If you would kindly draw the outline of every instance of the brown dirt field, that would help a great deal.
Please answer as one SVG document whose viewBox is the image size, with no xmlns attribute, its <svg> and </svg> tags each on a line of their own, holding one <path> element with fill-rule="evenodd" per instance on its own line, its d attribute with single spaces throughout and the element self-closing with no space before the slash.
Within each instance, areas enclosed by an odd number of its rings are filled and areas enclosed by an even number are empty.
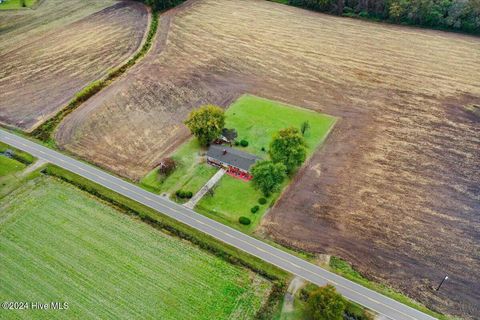
<svg viewBox="0 0 480 320">
<path fill-rule="evenodd" d="M 91 82 L 106 75 L 108 69 L 115 67 L 127 59 L 139 48 L 148 26 L 149 15 L 146 7 L 138 2 L 90 1 L 63 1 L 47 0 L 35 10 L 9 11 L 0 13 L 0 62 L 2 67 L 0 71 L 0 122 L 30 131 L 56 113 L 79 91 Z"/>
<path fill-rule="evenodd" d="M 480 119 L 464 109 L 464 104 L 480 103 L 480 39 L 456 34 L 386 25 L 324 15 L 265 1 L 199 0 L 163 14 L 155 48 L 148 56 L 106 90 L 95 96 L 66 119 L 57 131 L 57 139 L 64 148 L 119 174 L 136 179 L 148 171 L 155 162 L 188 137 L 188 133 L 181 123 L 192 108 L 206 102 L 227 106 L 239 94 L 246 92 L 327 113 L 341 118 L 324 147 L 315 154 L 264 221 L 262 231 L 281 243 L 314 252 L 323 252 L 344 257 L 370 277 L 387 283 L 437 310 L 472 319 L 479 315 L 480 287 Z M 439 293 L 430 290 L 447 272 L 450 278 Z"/>
</svg>

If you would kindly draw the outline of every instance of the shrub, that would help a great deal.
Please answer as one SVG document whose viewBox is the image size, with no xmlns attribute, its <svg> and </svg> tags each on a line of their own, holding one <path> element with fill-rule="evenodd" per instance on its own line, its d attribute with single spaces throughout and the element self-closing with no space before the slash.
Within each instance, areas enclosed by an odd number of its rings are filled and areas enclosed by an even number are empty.
<svg viewBox="0 0 480 320">
<path fill-rule="evenodd" d="M 237 140 L 235 140 L 234 143 L 235 146 L 239 146 L 240 144 L 241 143 Z"/>
<path fill-rule="evenodd" d="M 248 225 L 252 222 L 251 221 L 248 217 L 242 216 L 239 219 L 239 223 L 243 225 Z"/>
<path fill-rule="evenodd" d="M 260 206 L 256 205 L 255 206 L 251 208 L 251 212 L 254 213 L 258 212 L 259 208 L 259 207 Z"/>
<path fill-rule="evenodd" d="M 185 197 L 189 199 L 193 197 L 193 193 L 191 191 L 187 191 L 185 194 Z"/>
<path fill-rule="evenodd" d="M 342 296 L 338 293 L 336 291 L 335 287 L 331 285 L 327 285 L 327 286 L 319 288 L 310 294 L 308 298 L 304 312 L 304 314 L 307 319 L 318 320 L 328 319 L 331 320 L 342 320 L 345 311 L 346 303 Z"/>
<path fill-rule="evenodd" d="M 259 204 L 263 205 L 267 203 L 267 200 L 265 198 L 261 198 L 258 200 Z"/>
<path fill-rule="evenodd" d="M 176 166 L 176 162 L 172 158 L 168 157 L 161 160 L 158 165 L 158 172 L 162 175 L 167 176 L 173 172 L 175 170 Z"/>
<path fill-rule="evenodd" d="M 248 142 L 248 141 L 243 139 L 240 141 L 240 145 L 243 147 L 247 147 L 249 143 Z"/>
<path fill-rule="evenodd" d="M 262 147 L 261 150 L 263 152 L 267 151 L 266 150 L 265 147 Z"/>
<path fill-rule="evenodd" d="M 188 194 L 192 192 L 186 192 L 182 190 L 178 190 L 176 191 L 176 195 L 178 198 L 185 199 L 183 198 L 188 198 Z"/>
</svg>

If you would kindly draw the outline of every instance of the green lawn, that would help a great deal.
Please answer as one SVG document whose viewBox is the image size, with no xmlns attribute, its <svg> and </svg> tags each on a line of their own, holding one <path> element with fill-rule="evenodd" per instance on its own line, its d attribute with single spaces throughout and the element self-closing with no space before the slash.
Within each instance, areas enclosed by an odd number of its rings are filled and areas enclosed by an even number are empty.
<svg viewBox="0 0 480 320">
<path fill-rule="evenodd" d="M 308 149 L 308 155 L 309 157 L 324 140 L 337 119 L 331 116 L 319 113 L 306 109 L 288 105 L 250 95 L 243 95 L 232 104 L 226 111 L 226 128 L 236 128 L 238 135 L 238 140 L 246 139 L 249 143 L 249 146 L 241 150 L 255 154 L 263 158 L 268 158 L 268 148 L 274 134 L 280 130 L 292 126 L 300 129 L 301 124 L 305 121 L 309 122 L 311 128 L 306 132 L 305 137 Z M 261 151 L 263 147 L 266 151 Z"/>
<path fill-rule="evenodd" d="M 6 0 L 5 2 L 0 4 L 0 10 L 15 9 L 17 9 L 26 8 L 22 6 L 22 2 L 24 2 L 27 9 L 33 6 L 37 1 L 38 0 L 24 0 L 26 1 L 18 0 Z"/>
<path fill-rule="evenodd" d="M 248 182 L 225 175 L 219 182 L 215 188 L 213 196 L 205 195 L 196 206 L 197 211 L 207 216 L 221 221 L 225 224 L 237 227 L 245 231 L 250 231 L 255 229 L 272 200 L 272 197 L 268 198 L 268 204 L 260 205 L 257 200 L 263 197 L 262 193 L 253 187 L 252 182 Z M 246 216 L 253 222 L 248 226 L 244 226 L 238 223 L 239 216 Z M 255 205 L 259 205 L 260 210 L 254 214 L 249 210 Z"/>
<path fill-rule="evenodd" d="M 25 166 L 24 164 L 13 159 L 12 159 L 0 154 L 0 177 L 4 177 L 5 176 L 22 170 L 26 167 Z"/>
<path fill-rule="evenodd" d="M 249 95 L 244 95 L 231 105 L 226 112 L 226 128 L 236 128 L 238 135 L 238 140 L 244 139 L 249 142 L 248 147 L 242 149 L 268 160 L 268 147 L 274 134 L 281 129 L 293 126 L 299 128 L 304 121 L 308 121 L 311 127 L 304 136 L 307 143 L 307 156 L 311 156 L 320 144 L 324 141 L 335 122 L 336 118 L 309 110 L 283 104 L 273 101 Z M 260 205 L 260 210 L 254 214 L 249 211 L 253 206 L 258 205 L 258 199 L 262 197 L 262 193 L 255 189 L 251 182 L 245 182 L 225 175 L 218 184 L 213 196 L 205 196 L 197 205 L 196 210 L 210 217 L 221 221 L 231 226 L 248 232 L 253 231 L 259 223 L 269 204 L 278 197 L 279 193 L 271 195 L 266 205 Z M 238 223 L 239 216 L 245 216 L 251 219 L 252 225 L 244 226 Z M 290 181 L 286 181 L 283 187 L 287 186 Z"/>
<path fill-rule="evenodd" d="M 260 307 L 272 284 L 263 278 L 245 269 L 235 266 L 188 243 L 165 234 L 118 211 L 70 185 L 52 178 L 42 177 L 32 181 L 5 198 L 0 203 L 0 290 L 0 300 L 9 301 L 68 302 L 69 308 L 65 311 L 1 311 L 1 319 L 32 318 L 42 319 L 71 318 L 131 319 L 136 318 L 182 319 L 251 319 Z"/>
<path fill-rule="evenodd" d="M 5 151 L 9 150 L 13 152 L 13 157 L 14 159 L 27 165 L 32 163 L 36 161 L 36 158 L 29 154 L 25 152 L 8 145 L 2 142 L 0 142 L 0 153 L 4 153 Z"/>
<path fill-rule="evenodd" d="M 166 193 L 173 194 L 178 190 L 190 191 L 194 194 L 219 170 L 202 162 L 202 154 L 207 151 L 201 148 L 196 139 L 192 138 L 178 148 L 172 157 L 177 163 L 177 167 L 173 173 L 166 178 L 161 177 L 156 169 L 147 174 L 140 182 L 141 186 L 156 193 Z"/>
<path fill-rule="evenodd" d="M 232 104 L 226 111 L 226 128 L 236 128 L 238 135 L 237 140 L 246 139 L 249 143 L 248 148 L 237 147 L 241 150 L 255 154 L 264 159 L 268 159 L 268 147 L 274 134 L 280 130 L 291 126 L 299 128 L 304 121 L 308 121 L 311 127 L 304 136 L 307 143 L 307 157 L 311 156 L 318 147 L 325 139 L 335 123 L 336 118 L 309 110 L 250 95 L 243 95 Z M 260 210 L 254 214 L 249 211 L 253 206 L 258 205 L 258 199 L 262 197 L 262 193 L 254 189 L 252 183 L 239 180 L 226 175 L 220 181 L 217 185 L 214 196 L 206 195 L 198 204 L 196 208 L 201 213 L 247 232 L 253 231 L 259 223 L 269 204 L 278 197 L 279 193 L 272 195 L 268 200 L 268 204 L 260 206 Z M 190 191 L 195 194 L 215 173 L 217 169 L 205 164 L 202 156 L 207 151 L 200 147 L 196 139 L 192 138 L 180 147 L 172 156 L 178 163 L 177 169 L 168 178 L 161 178 L 156 170 L 151 171 L 140 182 L 141 186 L 156 193 L 167 193 L 172 194 L 179 190 Z M 251 219 L 252 224 L 248 226 L 239 225 L 238 220 L 240 216 L 245 216 Z M 288 185 L 288 180 L 284 186 Z"/>
</svg>

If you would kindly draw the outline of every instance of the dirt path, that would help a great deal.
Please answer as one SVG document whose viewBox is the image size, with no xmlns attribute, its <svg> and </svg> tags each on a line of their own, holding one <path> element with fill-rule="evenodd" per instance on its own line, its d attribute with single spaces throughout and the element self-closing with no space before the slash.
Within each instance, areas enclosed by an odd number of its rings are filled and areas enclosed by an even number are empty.
<svg viewBox="0 0 480 320">
<path fill-rule="evenodd" d="M 282 314 L 292 312 L 294 309 L 294 297 L 298 290 L 299 290 L 306 284 L 305 280 L 301 278 L 296 276 L 292 280 L 289 285 L 286 294 L 285 292 L 284 303 L 282 309 Z"/>
<path fill-rule="evenodd" d="M 210 189 L 223 177 L 226 172 L 224 169 L 219 169 L 211 179 L 191 198 L 188 202 L 184 204 L 187 208 L 193 209 L 195 206 Z"/>
<path fill-rule="evenodd" d="M 22 177 L 26 176 L 30 173 L 36 170 L 49 162 L 46 161 L 41 159 L 38 159 L 36 162 L 26 167 L 25 170 L 22 171 L 21 174 Z"/>
</svg>

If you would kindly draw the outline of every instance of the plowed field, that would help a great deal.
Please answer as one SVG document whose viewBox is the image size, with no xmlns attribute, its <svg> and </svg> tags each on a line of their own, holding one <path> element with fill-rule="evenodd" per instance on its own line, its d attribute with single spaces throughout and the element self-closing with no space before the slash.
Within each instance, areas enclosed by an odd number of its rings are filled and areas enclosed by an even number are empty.
<svg viewBox="0 0 480 320">
<path fill-rule="evenodd" d="M 124 61 L 137 50 L 141 43 L 148 25 L 148 12 L 145 6 L 136 2 L 90 1 L 65 1 L 47 0 L 35 10 L 7 11 L 0 13 L 0 122 L 30 131 L 56 113 L 79 91 L 91 82 L 104 76 L 110 69 Z"/>
<path fill-rule="evenodd" d="M 479 314 L 480 288 L 480 186 L 480 119 L 465 107 L 471 104 L 480 104 L 480 39 L 463 35 L 380 24 L 330 16 L 264 1 L 203 0 L 190 2 L 161 16 L 155 49 L 124 77 L 71 114 L 58 130 L 57 137 L 63 147 L 91 161 L 125 176 L 139 178 L 152 168 L 153 164 L 188 137 L 188 133 L 181 123 L 192 108 L 206 102 L 227 106 L 235 97 L 245 92 L 295 105 L 303 106 L 341 118 L 323 147 L 316 153 L 266 218 L 263 231 L 279 242 L 314 252 L 327 252 L 345 258 L 370 277 L 387 283 L 437 310 L 472 318 Z M 451 277 L 439 293 L 432 290 L 446 273 Z"/>
</svg>

